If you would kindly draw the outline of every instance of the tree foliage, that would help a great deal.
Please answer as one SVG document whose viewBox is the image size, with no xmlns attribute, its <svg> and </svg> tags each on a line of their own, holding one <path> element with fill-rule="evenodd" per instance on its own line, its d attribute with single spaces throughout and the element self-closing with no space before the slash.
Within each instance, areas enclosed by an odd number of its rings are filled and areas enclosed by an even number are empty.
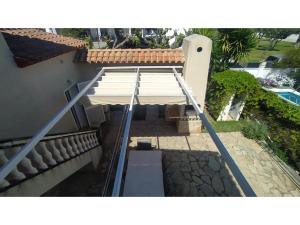
<svg viewBox="0 0 300 225">
<path fill-rule="evenodd" d="M 239 60 L 245 57 L 250 51 L 253 48 L 257 45 L 257 40 L 254 31 L 250 29 L 219 29 L 219 34 L 218 36 L 219 40 L 218 44 L 219 44 L 222 51 L 224 60 L 230 62 L 230 60 L 233 60 L 235 64 Z"/>
<path fill-rule="evenodd" d="M 211 73 L 215 72 L 223 71 L 229 68 L 231 64 L 235 63 L 241 59 L 247 56 L 251 49 L 255 47 L 257 43 L 257 39 L 254 30 L 250 29 L 219 29 L 197 28 L 191 28 L 193 29 L 186 30 L 184 35 L 176 36 L 176 46 L 181 46 L 184 37 L 193 34 L 198 34 L 206 36 L 212 39 L 213 43 L 211 61 L 210 69 Z"/>
<path fill-rule="evenodd" d="M 112 35 L 107 35 L 103 38 L 107 44 L 108 48 L 169 48 L 169 40 L 173 37 L 169 37 L 165 34 L 167 33 L 169 29 L 157 28 L 159 29 L 153 29 L 155 33 L 154 35 L 143 35 L 142 33 L 142 29 L 136 28 L 131 29 L 131 35 L 125 33 L 123 28 L 114 28 L 109 30 Z"/>
<path fill-rule="evenodd" d="M 263 37 L 268 38 L 270 42 L 269 46 L 269 50 L 273 50 L 278 42 L 288 37 L 288 36 L 297 32 L 297 29 L 276 28 L 259 28 L 261 29 L 257 29 L 258 33 Z"/>
<path fill-rule="evenodd" d="M 277 65 L 277 66 L 285 68 L 300 68 L 300 48 L 292 48 L 294 49 L 290 49 L 286 51 L 285 51 L 282 59 Z"/>
<path fill-rule="evenodd" d="M 58 34 L 65 36 L 72 37 L 76 38 L 83 39 L 88 36 L 87 29 L 83 28 L 61 28 L 57 29 Z"/>
<path fill-rule="evenodd" d="M 57 28 L 57 33 L 64 36 L 76 38 L 80 39 L 86 42 L 89 47 L 92 48 L 92 44 L 93 45 L 91 37 L 90 38 L 88 29 L 84 28 L 59 28 L 58 30 Z"/>
</svg>

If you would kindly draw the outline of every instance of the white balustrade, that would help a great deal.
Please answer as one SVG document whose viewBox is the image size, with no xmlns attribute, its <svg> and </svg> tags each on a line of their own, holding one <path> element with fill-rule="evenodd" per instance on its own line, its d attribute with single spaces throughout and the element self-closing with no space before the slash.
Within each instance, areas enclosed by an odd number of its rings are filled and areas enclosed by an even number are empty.
<svg viewBox="0 0 300 225">
<path fill-rule="evenodd" d="M 55 144 L 55 141 L 53 140 L 51 140 L 46 143 L 49 144 L 50 148 L 50 152 L 51 151 L 54 158 L 57 162 L 61 162 L 65 160 L 64 159 L 61 155 L 59 150 L 57 148 Z"/>
<path fill-rule="evenodd" d="M 81 153 L 84 152 L 84 148 L 83 144 L 82 144 L 80 139 L 78 134 L 77 136 L 76 134 L 75 139 L 75 140 L 77 144 L 78 148 Z"/>
<path fill-rule="evenodd" d="M 71 136 L 70 139 L 70 141 L 72 148 L 76 155 L 81 153 L 80 152 L 80 151 L 78 146 L 75 141 L 75 137 L 73 136 Z"/>
<path fill-rule="evenodd" d="M 40 152 L 43 158 L 47 164 L 48 165 L 53 166 L 57 164 L 56 160 L 54 159 L 52 154 L 48 148 L 47 147 L 46 143 L 45 142 L 41 142 L 36 145 L 40 148 Z"/>
<path fill-rule="evenodd" d="M 90 149 L 90 145 L 88 140 L 87 139 L 85 134 L 83 134 L 82 136 L 81 134 L 83 141 L 84 139 L 85 146 L 86 144 L 86 149 L 84 150 L 89 150 Z"/>
<path fill-rule="evenodd" d="M 32 148 L 34 149 L 28 154 L 28 156 L 31 160 L 32 162 L 35 166 L 36 167 L 41 170 L 44 170 L 48 168 L 47 164 L 43 161 L 43 157 L 37 152 L 36 148 Z"/>
<path fill-rule="evenodd" d="M 98 141 L 96 133 L 85 133 L 87 134 L 82 134 L 62 137 L 62 138 L 53 139 L 48 141 L 42 141 L 37 144 L 32 150 L 18 165 L 18 167 L 14 168 L 7 177 L 0 182 L 0 189 L 10 186 L 12 181 L 20 181 L 26 178 L 26 174 L 35 174 L 39 172 L 39 170 L 45 170 L 52 166 L 55 166 L 57 163 L 62 162 L 88 150 L 93 148 L 98 145 Z M 0 148 L 0 167 L 6 163 L 11 157 L 17 153 L 20 147 L 12 147 L 11 149 L 1 150 Z"/>
<path fill-rule="evenodd" d="M 70 157 L 67 152 L 67 149 L 63 146 L 62 141 L 62 140 L 60 137 L 59 139 L 55 139 L 55 141 L 57 144 L 58 148 L 57 148 L 60 152 L 62 156 L 65 160 L 70 159 Z"/>
<path fill-rule="evenodd" d="M 96 133 L 93 133 L 93 137 L 95 141 L 96 145 L 99 145 L 99 143 Z"/>
<path fill-rule="evenodd" d="M 84 140 L 82 135 L 79 135 L 79 140 L 81 141 L 83 150 L 86 151 L 88 148 L 85 142 L 85 140 Z"/>
<path fill-rule="evenodd" d="M 21 172 L 16 168 L 14 168 L 7 177 L 7 178 L 9 181 L 13 181 L 15 180 L 17 181 L 22 180 L 26 178 L 25 174 Z M 4 165 L 8 160 L 4 152 L 4 150 L 0 150 L 0 166 Z"/>
<path fill-rule="evenodd" d="M 88 135 L 86 136 L 89 141 L 90 145 L 92 148 L 96 146 L 95 145 L 94 141 L 91 137 L 91 133 L 88 133 L 90 134 L 86 134 Z"/>
<path fill-rule="evenodd" d="M 34 167 L 33 166 L 30 160 L 26 157 L 24 157 L 22 161 L 18 164 L 19 168 L 23 173 L 28 174 L 32 174 L 30 175 L 38 173 L 38 170 Z M 15 155 L 18 151 L 21 148 L 19 147 L 14 147 L 12 148 L 11 149 L 7 151 L 12 153 L 11 154 Z"/>
<path fill-rule="evenodd" d="M 81 135 L 83 136 L 83 140 L 84 139 L 87 146 L 87 149 L 91 149 L 92 147 L 92 146 L 89 139 L 88 140 L 88 135 L 86 134 Z"/>
<path fill-rule="evenodd" d="M 76 155 L 72 148 L 72 147 L 69 142 L 69 138 L 71 137 L 66 137 L 64 138 L 63 139 L 63 143 L 64 143 L 68 154 L 72 157 L 74 157 Z"/>
<path fill-rule="evenodd" d="M 90 132 L 89 137 L 92 143 L 92 144 L 94 148 L 97 144 L 96 143 L 96 141 L 93 136 L 93 133 L 91 133 Z"/>
</svg>

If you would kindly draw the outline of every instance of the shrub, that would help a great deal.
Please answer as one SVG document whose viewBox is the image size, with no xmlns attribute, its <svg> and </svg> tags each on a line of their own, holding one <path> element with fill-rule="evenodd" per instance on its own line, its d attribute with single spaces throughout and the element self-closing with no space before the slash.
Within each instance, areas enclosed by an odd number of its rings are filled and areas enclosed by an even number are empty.
<svg viewBox="0 0 300 225">
<path fill-rule="evenodd" d="M 216 73 L 213 75 L 209 85 L 206 98 L 208 103 L 207 108 L 211 115 L 216 119 L 217 119 L 220 113 L 228 103 L 231 96 L 235 94 L 236 96 L 247 95 L 247 98 L 254 96 L 258 93 L 261 88 L 259 83 L 252 75 L 247 72 L 227 70 L 227 71 Z"/>
<path fill-rule="evenodd" d="M 281 149 L 279 145 L 274 142 L 268 141 L 267 142 L 267 143 L 269 147 L 274 153 L 276 155 L 284 162 L 287 163 L 289 162 L 289 158 L 286 152 L 282 149 Z"/>
<path fill-rule="evenodd" d="M 268 128 L 264 123 L 260 123 L 253 121 L 248 121 L 248 123 L 242 130 L 243 133 L 245 137 L 252 139 L 259 140 L 261 141 L 266 139 L 268 136 Z"/>
<path fill-rule="evenodd" d="M 243 94 L 247 95 L 245 107 L 242 113 L 242 117 L 251 117 L 263 122 L 264 125 L 260 125 L 250 124 L 243 129 L 243 133 L 247 137 L 259 140 L 264 136 L 265 131 L 264 127 L 268 127 L 268 133 L 271 139 L 278 147 L 273 152 L 283 160 L 289 162 L 289 164 L 295 167 L 300 171 L 300 107 L 290 104 L 279 97 L 275 93 L 263 90 L 257 80 L 253 76 L 246 72 L 236 71 L 225 71 L 223 72 L 214 74 L 210 83 L 209 84 L 207 94 L 207 108 L 211 115 L 216 119 L 225 106 L 228 102 L 230 97 L 234 94 L 238 95 Z M 289 160 L 285 160 L 287 156 Z"/>
<path fill-rule="evenodd" d="M 262 94 L 261 99 L 259 103 L 260 107 L 268 114 L 272 115 L 272 117 L 289 124 L 291 126 L 299 126 L 300 124 L 300 107 L 291 104 L 278 97 L 275 93 L 268 91 L 263 91 Z"/>
</svg>

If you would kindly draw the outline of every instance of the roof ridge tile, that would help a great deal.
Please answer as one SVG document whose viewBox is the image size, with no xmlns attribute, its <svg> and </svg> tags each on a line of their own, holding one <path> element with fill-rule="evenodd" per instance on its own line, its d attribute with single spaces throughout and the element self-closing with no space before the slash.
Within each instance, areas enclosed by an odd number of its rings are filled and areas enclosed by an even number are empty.
<svg viewBox="0 0 300 225">
<path fill-rule="evenodd" d="M 184 64 L 184 57 L 182 49 L 152 49 L 148 48 L 144 49 L 140 48 L 135 49 L 89 49 L 86 54 L 86 57 L 82 57 L 81 62 L 90 62 L 102 64 L 143 64 L 147 63 L 152 64 Z M 94 56 L 97 56 L 96 61 Z"/>
</svg>

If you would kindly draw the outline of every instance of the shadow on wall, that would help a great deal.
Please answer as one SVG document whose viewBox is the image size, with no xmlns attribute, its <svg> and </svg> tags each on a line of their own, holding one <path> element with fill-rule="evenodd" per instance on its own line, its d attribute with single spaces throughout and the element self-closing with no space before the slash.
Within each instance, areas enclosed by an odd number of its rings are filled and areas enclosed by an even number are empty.
<svg viewBox="0 0 300 225">
<path fill-rule="evenodd" d="M 243 195 L 232 175 L 226 166 L 224 161 L 219 153 L 203 150 L 195 150 L 191 151 L 183 150 L 163 150 L 163 168 L 165 191 L 165 196 L 175 196 L 179 197 L 190 196 L 198 197 L 205 196 L 241 196 Z"/>
</svg>

